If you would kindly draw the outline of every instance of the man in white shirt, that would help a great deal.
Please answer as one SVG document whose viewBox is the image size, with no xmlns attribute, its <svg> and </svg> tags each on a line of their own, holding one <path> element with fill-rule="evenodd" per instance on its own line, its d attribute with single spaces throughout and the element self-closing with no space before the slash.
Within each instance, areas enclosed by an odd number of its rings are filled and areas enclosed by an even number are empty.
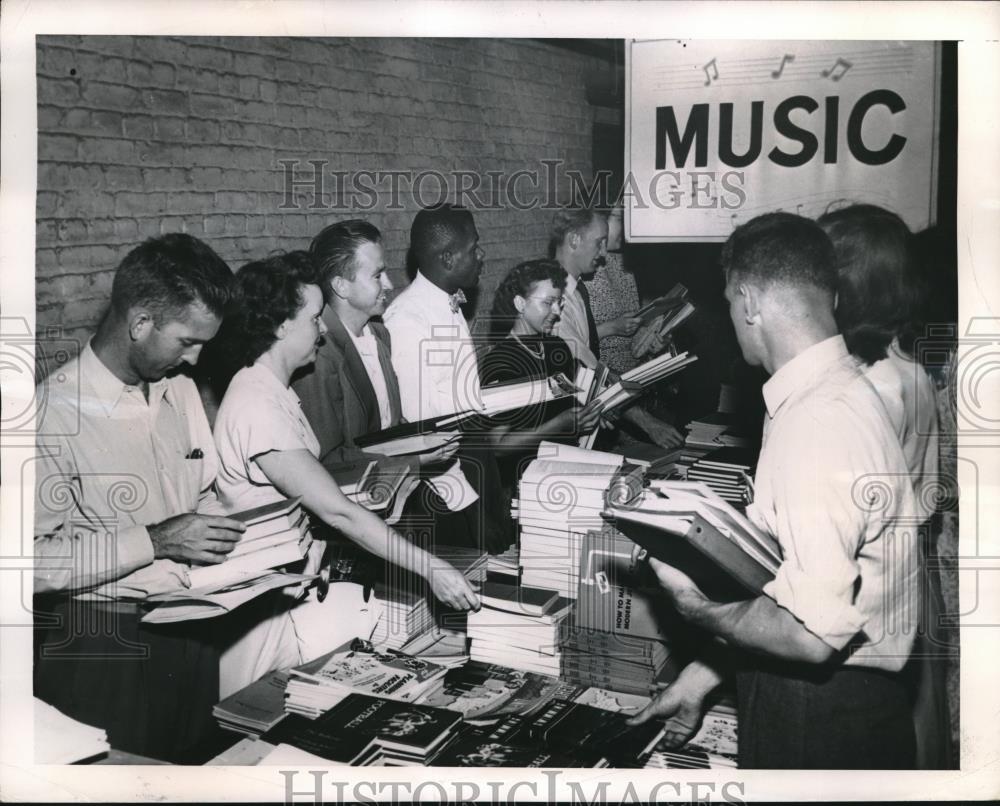
<svg viewBox="0 0 1000 806">
<path fill-rule="evenodd" d="M 392 360 L 399 383 L 404 419 L 414 421 L 480 408 L 480 383 L 475 348 L 461 306 L 466 301 L 464 291 L 478 286 L 484 255 L 472 214 L 465 209 L 444 205 L 420 210 L 411 226 L 411 249 L 418 266 L 416 276 L 387 309 L 383 320 L 392 337 Z M 433 479 L 436 493 L 457 517 L 445 517 L 439 502 L 426 502 L 426 508 L 435 513 L 435 539 L 442 543 L 460 545 L 484 545 L 492 550 L 504 550 L 510 543 L 508 513 L 499 511 L 499 479 L 494 457 L 487 441 L 468 438 L 450 472 Z"/>
<path fill-rule="evenodd" d="M 583 278 L 592 275 L 605 260 L 608 231 L 608 216 L 598 209 L 569 207 L 558 210 L 552 224 L 549 247 L 550 256 L 557 260 L 567 274 L 567 282 L 563 297 L 563 307 L 560 317 L 552 332 L 566 341 L 578 361 L 591 368 L 599 364 L 600 339 L 606 335 L 626 335 L 626 330 L 608 329 L 602 332 L 602 328 L 619 328 L 622 320 L 596 325 L 590 304 L 589 295 Z M 677 429 L 653 416 L 639 405 L 632 405 L 622 411 L 621 417 L 641 430 L 655 443 L 667 449 L 675 448 L 683 443 L 683 437 Z M 627 334 L 634 332 L 634 326 Z"/>
<path fill-rule="evenodd" d="M 777 538 L 784 559 L 774 578 L 755 599 L 725 605 L 708 600 L 684 573 L 654 560 L 650 562 L 678 612 L 690 622 L 739 650 L 748 670 L 739 675 L 740 766 L 772 768 L 910 768 L 914 762 L 914 739 L 907 688 L 899 672 L 909 656 L 916 630 L 919 598 L 918 513 L 900 446 L 877 394 L 839 336 L 833 314 L 836 277 L 832 245 L 813 221 L 777 212 L 756 218 L 735 231 L 722 252 L 730 314 L 745 359 L 772 375 L 763 388 L 767 416 L 749 518 Z M 642 721 L 654 715 L 676 715 L 693 727 L 702 696 L 721 680 L 718 667 L 696 662 L 685 669 L 669 696 L 662 695 L 637 718 Z"/>
<path fill-rule="evenodd" d="M 230 293 L 232 275 L 224 262 L 207 246 L 189 235 L 171 234 L 145 242 L 127 255 L 115 273 L 109 310 L 81 354 L 45 379 L 39 387 L 38 449 L 35 507 L 35 552 L 36 653 L 34 673 L 35 695 L 83 722 L 103 727 L 115 749 L 173 761 L 197 761 L 200 744 L 212 727 L 210 710 L 218 691 L 218 654 L 211 629 L 198 622 L 170 625 L 141 625 L 139 603 L 151 594 L 188 586 L 188 567 L 222 562 L 245 528 L 240 522 L 206 513 L 221 511 L 212 489 L 218 465 L 213 440 L 196 386 L 189 378 L 172 372 L 183 363 L 195 364 L 203 344 L 215 335 Z"/>
</svg>

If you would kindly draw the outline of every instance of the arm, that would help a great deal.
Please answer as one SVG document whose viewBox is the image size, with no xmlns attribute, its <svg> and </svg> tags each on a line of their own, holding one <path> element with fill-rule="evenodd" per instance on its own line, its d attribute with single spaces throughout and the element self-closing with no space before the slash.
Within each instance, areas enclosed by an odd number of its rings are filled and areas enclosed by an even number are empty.
<svg viewBox="0 0 1000 806">
<path fill-rule="evenodd" d="M 516 453 L 535 449 L 542 441 L 583 434 L 588 432 L 596 426 L 600 418 L 601 404 L 593 401 L 584 408 L 576 406 L 551 418 L 534 429 L 522 430 L 510 425 L 502 425 L 490 430 L 489 438 L 497 454 Z"/>
<path fill-rule="evenodd" d="M 655 443 L 666 449 L 671 449 L 684 444 L 684 437 L 676 428 L 650 414 L 647 410 L 640 406 L 629 405 L 622 412 L 622 418 L 640 429 Z"/>
<path fill-rule="evenodd" d="M 478 598 L 462 575 L 446 562 L 437 558 L 406 540 L 376 516 L 362 507 L 348 501 L 334 481 L 307 450 L 280 450 L 258 455 L 254 460 L 270 481 L 286 496 L 301 496 L 303 505 L 330 526 L 346 535 L 367 550 L 425 578 L 438 598 L 457 609 L 473 609 L 479 606 Z"/>
<path fill-rule="evenodd" d="M 603 339 L 609 336 L 617 336 L 628 337 L 633 335 L 641 323 L 641 319 L 637 316 L 633 315 L 624 315 L 617 318 L 596 324 L 599 338 Z"/>
</svg>

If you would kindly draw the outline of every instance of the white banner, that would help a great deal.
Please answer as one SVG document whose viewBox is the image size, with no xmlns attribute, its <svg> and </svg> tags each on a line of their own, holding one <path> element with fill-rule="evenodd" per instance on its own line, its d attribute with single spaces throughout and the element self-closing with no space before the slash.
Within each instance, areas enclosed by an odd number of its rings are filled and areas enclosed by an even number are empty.
<svg viewBox="0 0 1000 806">
<path fill-rule="evenodd" d="M 632 40 L 627 49 L 626 170 L 626 231 L 631 242 L 724 240 L 736 226 L 760 214 L 779 209 L 812 217 L 849 202 L 869 202 L 897 212 L 915 232 L 928 227 L 935 220 L 938 106 L 938 47 L 934 42 Z"/>
</svg>

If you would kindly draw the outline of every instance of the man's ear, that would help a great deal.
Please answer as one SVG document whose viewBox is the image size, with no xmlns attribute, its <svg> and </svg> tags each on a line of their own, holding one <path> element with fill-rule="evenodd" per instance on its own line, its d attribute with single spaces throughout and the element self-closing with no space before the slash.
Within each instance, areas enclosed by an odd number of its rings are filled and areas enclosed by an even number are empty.
<svg viewBox="0 0 1000 806">
<path fill-rule="evenodd" d="M 147 310 L 143 308 L 137 308 L 131 310 L 129 314 L 129 334 L 132 341 L 140 341 L 147 337 L 149 333 L 153 330 L 155 323 L 152 314 Z"/>
<path fill-rule="evenodd" d="M 580 233 L 574 231 L 569 233 L 567 239 L 567 243 L 571 249 L 576 250 L 579 246 L 581 239 Z"/>
<path fill-rule="evenodd" d="M 454 261 L 454 255 L 450 249 L 446 249 L 439 254 L 439 262 L 444 271 L 451 272 Z"/>
<path fill-rule="evenodd" d="M 523 313 L 526 306 L 526 301 L 524 297 L 520 295 L 515 295 L 514 300 L 514 306 L 518 313 Z"/>
<path fill-rule="evenodd" d="M 761 320 L 760 301 L 760 296 L 759 291 L 755 286 L 745 283 L 739 283 L 739 291 L 743 299 L 745 320 L 748 325 L 759 324 Z"/>
<path fill-rule="evenodd" d="M 333 277 L 330 284 L 332 292 L 335 296 L 342 299 L 346 299 L 348 292 L 348 285 L 350 281 L 339 275 Z"/>
</svg>

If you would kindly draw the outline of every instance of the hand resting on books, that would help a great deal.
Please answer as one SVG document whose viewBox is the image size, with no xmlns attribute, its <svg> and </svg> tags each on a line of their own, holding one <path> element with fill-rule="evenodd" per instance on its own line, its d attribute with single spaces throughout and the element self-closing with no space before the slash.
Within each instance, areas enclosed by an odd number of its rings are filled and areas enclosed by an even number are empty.
<svg viewBox="0 0 1000 806">
<path fill-rule="evenodd" d="M 154 556 L 158 559 L 164 558 L 199 565 L 209 565 L 223 562 L 239 540 L 246 527 L 240 521 L 220 516 L 186 513 L 147 527 L 154 550 Z"/>
<path fill-rule="evenodd" d="M 436 598 L 456 610 L 479 610 L 480 606 L 479 598 L 470 586 L 464 575 L 448 563 L 436 558 L 431 563 L 431 569 L 426 578 Z"/>
<path fill-rule="evenodd" d="M 704 703 L 709 693 L 720 683 L 722 678 L 709 666 L 693 661 L 682 670 L 676 681 L 663 691 L 642 710 L 628 721 L 629 726 L 642 724 L 652 718 L 665 719 L 664 745 L 669 748 L 683 747 L 697 732 L 704 716 Z"/>
</svg>

